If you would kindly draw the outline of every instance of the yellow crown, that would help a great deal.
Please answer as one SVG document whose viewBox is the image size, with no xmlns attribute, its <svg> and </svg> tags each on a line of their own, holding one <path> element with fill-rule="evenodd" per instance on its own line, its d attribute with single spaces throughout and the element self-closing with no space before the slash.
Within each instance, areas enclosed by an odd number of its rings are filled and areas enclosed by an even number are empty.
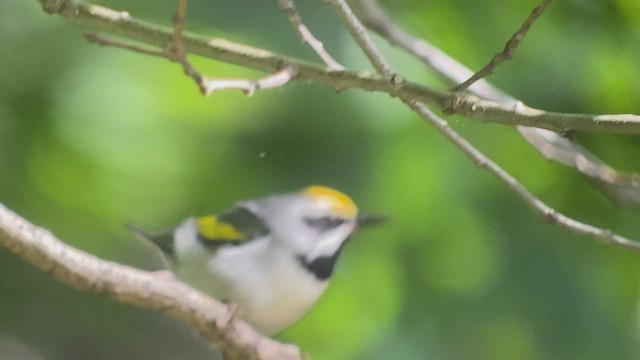
<svg viewBox="0 0 640 360">
<path fill-rule="evenodd" d="M 349 219 L 355 219 L 357 215 L 358 211 L 357 207 L 353 201 L 346 195 L 336 190 L 327 187 L 319 186 L 309 186 L 302 191 L 303 194 L 319 202 L 325 202 L 330 209 L 334 212 Z"/>
</svg>

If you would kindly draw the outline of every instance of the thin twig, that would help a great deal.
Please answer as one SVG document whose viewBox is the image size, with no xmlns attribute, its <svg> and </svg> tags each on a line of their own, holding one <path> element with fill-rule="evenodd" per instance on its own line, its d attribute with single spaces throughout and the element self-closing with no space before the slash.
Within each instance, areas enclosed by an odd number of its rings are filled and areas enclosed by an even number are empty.
<svg viewBox="0 0 640 360">
<path fill-rule="evenodd" d="M 613 244 L 640 253 L 640 243 L 613 233 L 609 230 L 599 228 L 573 219 L 554 210 L 532 194 L 512 176 L 498 165 L 487 157 L 454 130 L 450 128 L 448 123 L 436 115 L 420 101 L 399 95 L 400 99 L 419 115 L 435 128 L 466 155 L 477 167 L 487 170 L 519 196 L 546 221 L 581 235 L 589 236 L 605 244 Z M 362 50 L 371 58 L 375 58 L 382 63 L 386 63 L 382 55 L 373 44 L 368 44 L 367 47 L 361 46 Z M 348 27 L 361 25 L 359 19 L 352 13 L 344 12 L 343 16 Z M 360 44 L 368 43 L 366 39 L 355 39 Z M 362 36 L 361 32 L 351 32 L 354 37 Z M 389 67 L 386 71 L 390 74 L 394 73 L 393 69 Z M 377 69 L 379 65 L 374 64 Z"/>
<path fill-rule="evenodd" d="M 162 50 L 151 50 L 134 45 L 118 41 L 108 39 L 92 32 L 85 32 L 83 37 L 90 42 L 95 43 L 101 46 L 107 46 L 116 47 L 146 55 L 162 57 L 174 62 L 178 63 L 182 66 L 184 73 L 193 79 L 202 94 L 207 94 L 207 91 L 210 79 L 203 76 L 197 71 L 193 67 L 187 59 L 183 36 L 184 26 L 186 16 L 187 0 L 178 0 L 178 6 L 174 15 L 172 41 Z"/>
<path fill-rule="evenodd" d="M 203 87 L 202 92 L 207 96 L 216 91 L 229 90 L 235 89 L 240 90 L 249 96 L 253 95 L 258 90 L 263 90 L 270 89 L 282 86 L 294 79 L 297 73 L 296 67 L 292 65 L 286 66 L 280 70 L 255 81 L 244 79 L 220 79 L 204 77 L 199 74 L 191 67 L 187 61 L 179 61 L 176 54 L 172 54 L 165 50 L 163 51 L 148 49 L 122 42 L 111 40 L 94 33 L 85 32 L 84 37 L 90 42 L 95 43 L 101 46 L 107 46 L 121 48 L 130 51 L 140 53 L 146 55 L 160 57 L 183 64 L 186 73 L 192 77 L 199 85 Z"/>
<path fill-rule="evenodd" d="M 603 193 L 611 199 L 614 203 L 640 211 L 640 174 L 620 172 L 610 166 L 580 145 L 550 130 L 530 127 L 516 126 L 522 137 L 533 146 L 546 158 L 572 168 L 593 181 Z M 442 51 L 425 40 L 414 37 L 399 26 L 389 17 L 375 0 L 354 0 L 359 17 L 367 27 L 380 35 L 393 45 L 401 48 L 422 61 L 444 80 L 452 85 L 458 84 L 473 75 L 472 71 Z M 482 98 L 511 105 L 517 107 L 519 102 L 484 79 L 480 79 L 469 87 L 467 91 Z"/>
<path fill-rule="evenodd" d="M 207 91 L 210 85 L 208 84 L 213 80 L 203 76 L 196 71 L 185 58 L 181 58 L 175 54 L 174 50 L 156 50 L 148 49 L 127 43 L 109 39 L 92 32 L 85 32 L 84 36 L 87 41 L 103 46 L 115 47 L 138 53 L 145 55 L 160 57 L 176 62 L 182 65 L 184 72 L 194 80 L 198 86 L 201 93 L 210 94 Z"/>
<path fill-rule="evenodd" d="M 249 96 L 253 95 L 256 90 L 261 90 L 270 89 L 284 85 L 295 78 L 297 72 L 295 64 L 285 66 L 281 69 L 258 80 L 254 81 L 246 79 L 219 79 L 211 78 L 201 75 L 190 63 L 187 58 L 185 42 L 183 34 L 186 15 L 187 0 L 178 0 L 178 6 L 174 16 L 172 37 L 168 46 L 163 50 L 153 50 L 122 42 L 111 40 L 94 33 L 85 32 L 84 37 L 90 42 L 95 43 L 101 46 L 108 46 L 115 47 L 147 55 L 165 58 L 173 62 L 179 63 L 183 67 L 184 73 L 193 79 L 196 83 L 201 93 L 207 96 L 214 92 L 219 91 L 233 89 L 241 90 Z M 126 16 L 129 17 L 128 12 Z"/>
<path fill-rule="evenodd" d="M 366 27 L 372 30 L 393 45 L 399 47 L 420 60 L 433 70 L 447 83 L 454 85 L 462 82 L 473 75 L 472 71 L 436 47 L 425 40 L 412 36 L 393 21 L 375 0 L 353 0 L 354 8 L 358 17 Z M 470 86 L 469 91 L 477 96 L 487 99 L 512 105 L 518 101 L 496 88 L 484 79 L 481 79 Z"/>
<path fill-rule="evenodd" d="M 596 227 L 576 220 L 556 211 L 536 197 L 512 176 L 498 165 L 487 157 L 451 128 L 446 121 L 440 118 L 420 102 L 413 100 L 407 101 L 403 99 L 408 105 L 464 153 L 477 167 L 488 171 L 525 201 L 539 215 L 546 221 L 580 235 L 591 237 L 604 244 L 615 245 L 640 253 L 640 243 L 614 233 L 609 230 Z"/>
<path fill-rule="evenodd" d="M 174 30 L 172 43 L 166 48 L 167 57 L 171 60 L 180 64 L 183 68 L 184 73 L 193 79 L 202 94 L 207 94 L 208 79 L 202 76 L 190 63 L 187 58 L 186 49 L 184 42 L 183 34 L 187 8 L 187 0 L 178 0 L 178 5 L 174 15 L 173 24 Z"/>
<path fill-rule="evenodd" d="M 255 81 L 244 79 L 207 79 L 206 96 L 216 91 L 231 89 L 237 89 L 242 91 L 249 96 L 253 95 L 258 90 L 262 90 L 271 89 L 282 86 L 295 79 L 296 74 L 297 72 L 295 66 L 286 66 L 278 71 Z"/>
<path fill-rule="evenodd" d="M 100 46 L 111 47 L 116 47 L 124 49 L 130 51 L 140 53 L 145 55 L 161 57 L 166 58 L 165 52 L 157 50 L 153 50 L 122 42 L 111 40 L 101 36 L 95 33 L 90 32 L 86 32 L 82 34 L 88 42 L 94 43 Z"/>
<path fill-rule="evenodd" d="M 162 312 L 189 325 L 202 336 L 212 342 L 229 356 L 226 360 L 239 359 L 303 359 L 297 347 L 278 343 L 259 334 L 235 315 L 228 306 L 218 302 L 172 277 L 144 271 L 101 259 L 65 244 L 48 231 L 32 224 L 0 204 L 0 246 L 7 249 L 59 281 L 81 291 L 98 295 L 138 307 Z"/>
<path fill-rule="evenodd" d="M 175 14 L 174 12 L 173 27 L 174 25 L 173 43 L 174 49 L 176 56 L 181 57 L 185 57 L 186 53 L 182 37 L 186 17 L 187 5 L 187 0 L 178 0 L 178 4 Z"/>
<path fill-rule="evenodd" d="M 353 38 L 354 38 L 377 71 L 382 74 L 388 76 L 393 76 L 394 72 L 389 64 L 380 53 L 370 37 L 365 27 L 358 21 L 349 5 L 343 0 L 324 0 L 328 3 L 333 6 L 346 25 Z"/>
<path fill-rule="evenodd" d="M 334 70 L 340 71 L 346 69 L 341 65 L 325 50 L 323 43 L 314 36 L 303 22 L 294 4 L 293 0 L 278 0 L 278 3 L 281 9 L 285 12 L 295 31 L 296 31 L 302 42 L 310 46 L 323 61 L 327 66 Z"/>
<path fill-rule="evenodd" d="M 187 59 L 186 47 L 185 47 L 183 34 L 187 7 L 187 0 L 178 0 L 178 6 L 174 16 L 174 28 L 173 41 L 171 45 L 168 49 L 168 53 L 171 59 L 181 64 L 186 75 L 190 76 L 196 83 L 199 87 L 201 93 L 207 96 L 216 91 L 231 89 L 239 89 L 249 96 L 253 95 L 256 90 L 269 89 L 285 85 L 295 77 L 296 71 L 294 66 L 286 66 L 276 72 L 256 81 L 252 81 L 245 79 L 215 79 L 202 76 L 190 63 Z"/>
<path fill-rule="evenodd" d="M 458 94 L 427 87 L 410 81 L 389 81 L 399 78 L 352 71 L 335 71 L 323 66 L 296 58 L 278 54 L 219 38 L 213 38 L 183 33 L 184 42 L 189 53 L 270 73 L 279 71 L 284 63 L 295 66 L 297 71 L 296 79 L 314 81 L 337 90 L 352 88 L 386 93 L 392 96 L 403 95 L 443 109 L 448 107 L 472 119 L 487 122 L 538 127 L 561 132 L 569 130 L 633 134 L 640 134 L 640 116 L 629 114 L 598 115 L 549 112 L 524 106 L 513 106 L 471 97 L 462 97 Z M 172 41 L 173 30 L 168 28 L 145 22 L 130 16 L 122 16 L 122 12 L 117 11 L 80 0 L 73 0 L 59 10 L 60 15 L 132 40 L 139 41 L 155 46 L 164 47 Z M 46 10 L 52 8 L 46 4 L 55 0 L 38 0 Z M 454 101 L 465 106 L 451 107 L 450 104 Z"/>
<path fill-rule="evenodd" d="M 542 4 L 535 8 L 518 30 L 514 33 L 510 40 L 506 43 L 505 47 L 501 53 L 496 54 L 486 66 L 472 76 L 467 80 L 451 89 L 453 91 L 463 91 L 476 81 L 492 74 L 496 67 L 505 61 L 512 59 L 513 56 L 517 48 L 526 35 L 528 31 L 535 22 L 553 0 L 543 0 Z"/>
</svg>

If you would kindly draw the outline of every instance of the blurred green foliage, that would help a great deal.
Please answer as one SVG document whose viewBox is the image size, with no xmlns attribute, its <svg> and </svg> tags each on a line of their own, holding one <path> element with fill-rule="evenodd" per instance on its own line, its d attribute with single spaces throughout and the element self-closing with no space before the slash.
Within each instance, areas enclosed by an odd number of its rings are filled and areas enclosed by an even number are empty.
<svg viewBox="0 0 640 360">
<path fill-rule="evenodd" d="M 167 61 L 88 44 L 81 37 L 82 25 L 41 12 L 36 1 L 0 1 L 0 201 L 30 220 L 49 229 L 66 242 L 98 256 L 149 270 L 163 267 L 157 251 L 128 235 L 121 226 L 128 221 L 159 230 L 169 229 L 186 216 L 218 211 L 238 200 L 315 184 L 334 186 L 351 195 L 364 211 L 386 214 L 392 219 L 385 227 L 361 233 L 346 249 L 329 290 L 308 316 L 278 338 L 295 343 L 315 359 L 639 359 L 638 306 L 639 255 L 602 245 L 541 222 L 517 197 L 485 172 L 477 170 L 464 156 L 398 102 L 383 95 L 352 91 L 337 94 L 318 84 L 296 83 L 249 97 L 228 90 L 204 99 L 177 66 Z M 554 3 L 525 39 L 514 60 L 501 66 L 490 80 L 527 104 L 554 111 L 640 113 L 640 50 L 640 6 L 637 0 L 575 0 Z M 209 346 L 173 319 L 70 290 L 0 249 L 0 358 L 45 359 L 209 359 Z M 555 208 L 579 219 L 640 239 L 639 214 L 615 207 L 581 177 L 557 164 L 546 162 L 510 128 L 451 117 L 453 126 Z M 395 19 L 416 35 L 423 36 L 473 68 L 479 68 L 498 50 L 538 2 L 486 0 L 385 1 Z M 188 29 L 314 60 L 312 52 L 300 43 L 274 1 L 190 1 Z M 322 1 L 298 1 L 303 18 L 332 54 L 349 67 L 365 70 L 370 67 L 333 13 Z M 580 140 L 613 165 L 628 171 L 639 171 L 640 145 L 638 137 L 580 134 Z M 109 0 L 102 4 L 129 11 L 136 16 L 169 25 L 174 3 Z M 398 50 L 378 41 L 394 66 L 415 81 L 442 86 L 426 68 Z M 193 57 L 194 66 L 212 77 L 259 77 L 257 72 Z"/>
</svg>

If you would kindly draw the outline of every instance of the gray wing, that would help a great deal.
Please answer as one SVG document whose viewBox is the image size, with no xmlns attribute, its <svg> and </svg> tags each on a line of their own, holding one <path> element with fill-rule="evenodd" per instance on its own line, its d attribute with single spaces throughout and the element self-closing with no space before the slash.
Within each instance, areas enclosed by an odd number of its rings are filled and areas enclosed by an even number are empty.
<svg viewBox="0 0 640 360">
<path fill-rule="evenodd" d="M 156 234 L 134 225 L 128 224 L 126 226 L 128 230 L 129 230 L 140 238 L 150 241 L 161 249 L 163 253 L 173 257 L 174 254 L 174 236 L 173 232 L 169 232 L 161 234 Z"/>
</svg>

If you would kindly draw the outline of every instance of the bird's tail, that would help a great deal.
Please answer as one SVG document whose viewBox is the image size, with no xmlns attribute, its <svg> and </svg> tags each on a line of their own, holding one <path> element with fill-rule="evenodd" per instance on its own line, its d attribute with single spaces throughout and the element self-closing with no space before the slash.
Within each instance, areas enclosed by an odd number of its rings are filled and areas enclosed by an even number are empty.
<svg viewBox="0 0 640 360">
<path fill-rule="evenodd" d="M 160 248 L 163 253 L 173 256 L 174 252 L 174 238 L 173 233 L 157 234 L 151 232 L 135 225 L 130 224 L 126 224 L 125 227 L 135 235 L 140 238 L 151 242 Z"/>
</svg>

